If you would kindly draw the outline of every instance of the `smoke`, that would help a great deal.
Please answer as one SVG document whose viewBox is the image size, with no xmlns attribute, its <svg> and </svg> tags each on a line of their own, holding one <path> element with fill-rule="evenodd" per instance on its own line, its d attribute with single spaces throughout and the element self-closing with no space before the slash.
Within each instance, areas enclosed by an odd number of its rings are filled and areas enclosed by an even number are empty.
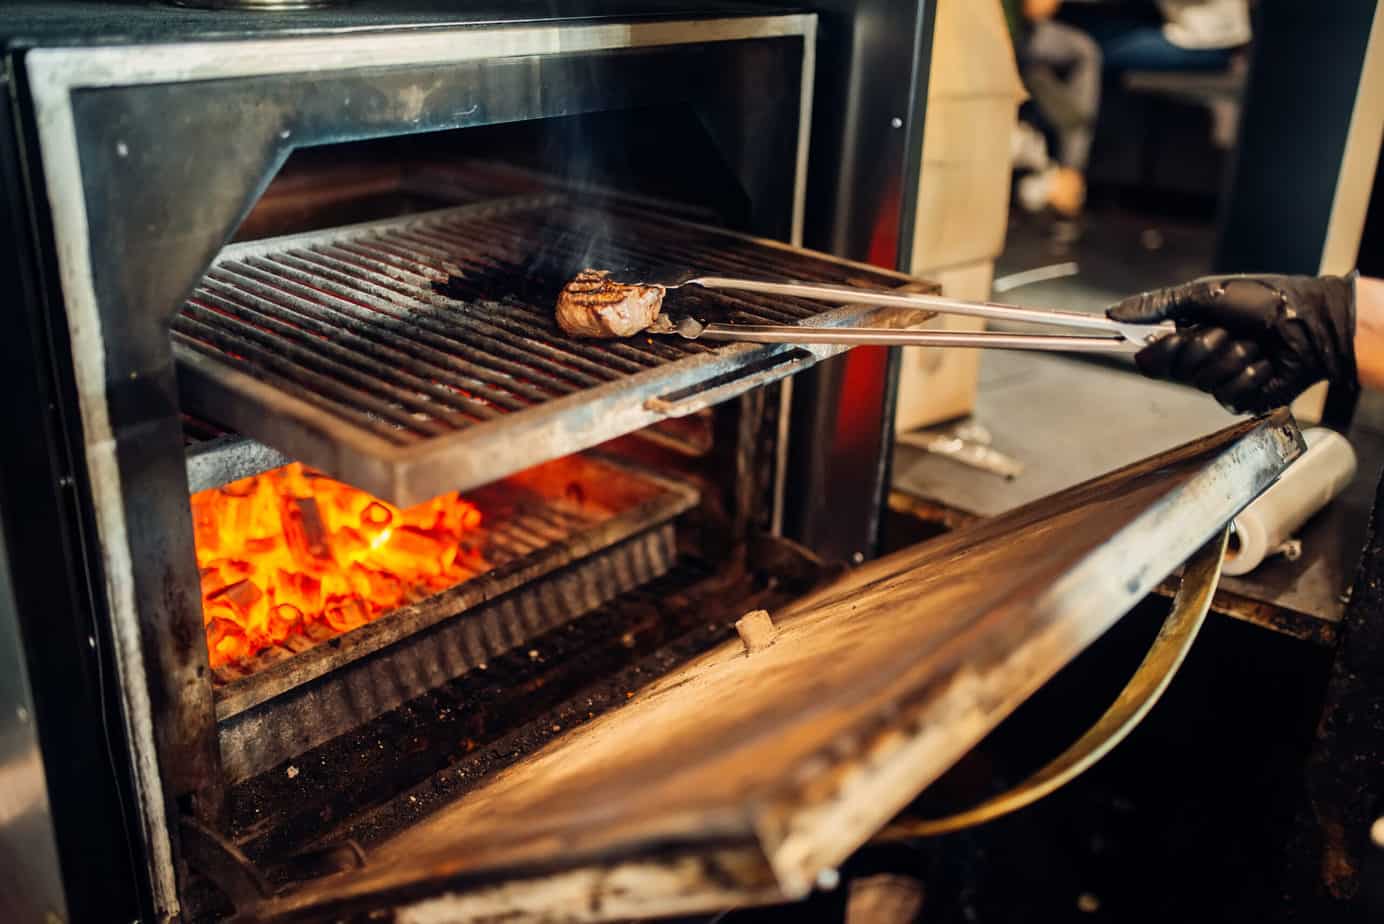
<svg viewBox="0 0 1384 924">
<path fill-rule="evenodd" d="M 561 187 L 572 190 L 579 206 L 575 220 L 552 226 L 552 237 L 561 239 L 572 262 L 565 266 L 569 277 L 584 268 L 616 269 L 602 264 L 604 255 L 611 250 L 612 228 L 609 215 L 593 201 L 592 193 L 600 185 L 601 173 L 597 161 L 606 154 L 592 116 L 577 116 L 555 120 L 550 138 L 551 151 L 545 161 L 554 166 Z M 577 66 L 592 67 L 589 63 L 583 62 Z"/>
</svg>

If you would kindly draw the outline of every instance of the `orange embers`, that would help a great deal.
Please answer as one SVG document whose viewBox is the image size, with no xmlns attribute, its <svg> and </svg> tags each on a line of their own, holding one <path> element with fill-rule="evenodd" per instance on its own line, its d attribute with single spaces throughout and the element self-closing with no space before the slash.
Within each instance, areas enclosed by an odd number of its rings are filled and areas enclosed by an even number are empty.
<svg viewBox="0 0 1384 924">
<path fill-rule="evenodd" d="M 478 552 L 472 549 L 466 534 L 481 527 L 481 511 L 454 493 L 404 511 L 295 463 L 264 474 L 191 495 L 191 503 L 210 661 L 213 666 L 243 658 L 299 632 L 315 636 L 349 631 L 403 604 L 453 586 L 487 567 Z"/>
</svg>

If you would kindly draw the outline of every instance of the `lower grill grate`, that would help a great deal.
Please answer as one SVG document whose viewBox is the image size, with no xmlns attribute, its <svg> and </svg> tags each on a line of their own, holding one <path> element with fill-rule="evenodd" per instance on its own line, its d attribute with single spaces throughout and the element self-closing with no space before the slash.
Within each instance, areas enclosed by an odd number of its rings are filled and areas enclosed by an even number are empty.
<svg viewBox="0 0 1384 924">
<path fill-rule="evenodd" d="M 804 368 L 840 348 L 701 344 L 652 334 L 613 342 L 576 341 L 559 331 L 552 317 L 558 289 L 580 269 L 592 265 L 634 279 L 659 279 L 688 271 L 808 280 L 892 289 L 911 282 L 907 277 L 725 232 L 629 210 L 589 211 L 564 194 L 551 194 L 228 248 L 216 261 L 173 324 L 186 410 L 226 424 L 290 456 L 403 506 L 452 490 L 471 488 L 672 416 L 681 416 Z M 669 312 L 741 323 L 857 324 L 869 308 L 823 310 L 820 304 L 788 298 L 679 290 L 668 295 Z"/>
</svg>

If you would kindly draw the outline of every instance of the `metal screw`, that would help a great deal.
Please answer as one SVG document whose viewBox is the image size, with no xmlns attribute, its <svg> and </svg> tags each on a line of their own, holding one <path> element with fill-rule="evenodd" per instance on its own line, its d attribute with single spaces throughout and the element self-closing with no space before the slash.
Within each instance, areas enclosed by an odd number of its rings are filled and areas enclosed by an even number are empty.
<svg viewBox="0 0 1384 924">
<path fill-rule="evenodd" d="M 826 868 L 819 871 L 816 879 L 816 883 L 819 888 L 825 891 L 831 891 L 837 888 L 840 882 L 840 876 L 838 871 L 833 868 Z"/>
<path fill-rule="evenodd" d="M 898 129 L 903 126 L 903 120 L 899 117 L 892 118 L 890 123 L 893 128 Z"/>
<path fill-rule="evenodd" d="M 854 552 L 851 557 L 852 562 L 856 564 L 861 564 L 865 559 L 865 555 L 861 552 Z"/>
</svg>

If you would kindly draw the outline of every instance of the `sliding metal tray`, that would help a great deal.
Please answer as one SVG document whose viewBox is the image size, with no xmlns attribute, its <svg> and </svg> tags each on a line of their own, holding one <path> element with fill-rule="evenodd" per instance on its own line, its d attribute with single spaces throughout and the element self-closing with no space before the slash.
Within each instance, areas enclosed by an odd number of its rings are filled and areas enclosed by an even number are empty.
<svg viewBox="0 0 1384 924">
<path fill-rule="evenodd" d="M 685 415 L 802 370 L 843 350 L 842 346 L 707 345 L 652 335 L 607 342 L 578 341 L 560 332 L 552 317 L 557 291 L 581 268 L 594 265 L 636 278 L 662 278 L 682 270 L 839 283 L 881 290 L 920 286 L 912 277 L 608 203 L 599 211 L 568 194 L 555 193 L 441 210 L 412 217 L 228 247 L 217 259 L 172 325 L 185 410 L 218 422 L 380 497 L 407 506 L 452 490 L 465 490 L 672 417 Z M 879 322 L 887 312 L 860 306 L 823 310 L 822 304 L 789 298 L 680 291 L 668 295 L 668 309 L 726 321 L 837 326 Z"/>
</svg>

